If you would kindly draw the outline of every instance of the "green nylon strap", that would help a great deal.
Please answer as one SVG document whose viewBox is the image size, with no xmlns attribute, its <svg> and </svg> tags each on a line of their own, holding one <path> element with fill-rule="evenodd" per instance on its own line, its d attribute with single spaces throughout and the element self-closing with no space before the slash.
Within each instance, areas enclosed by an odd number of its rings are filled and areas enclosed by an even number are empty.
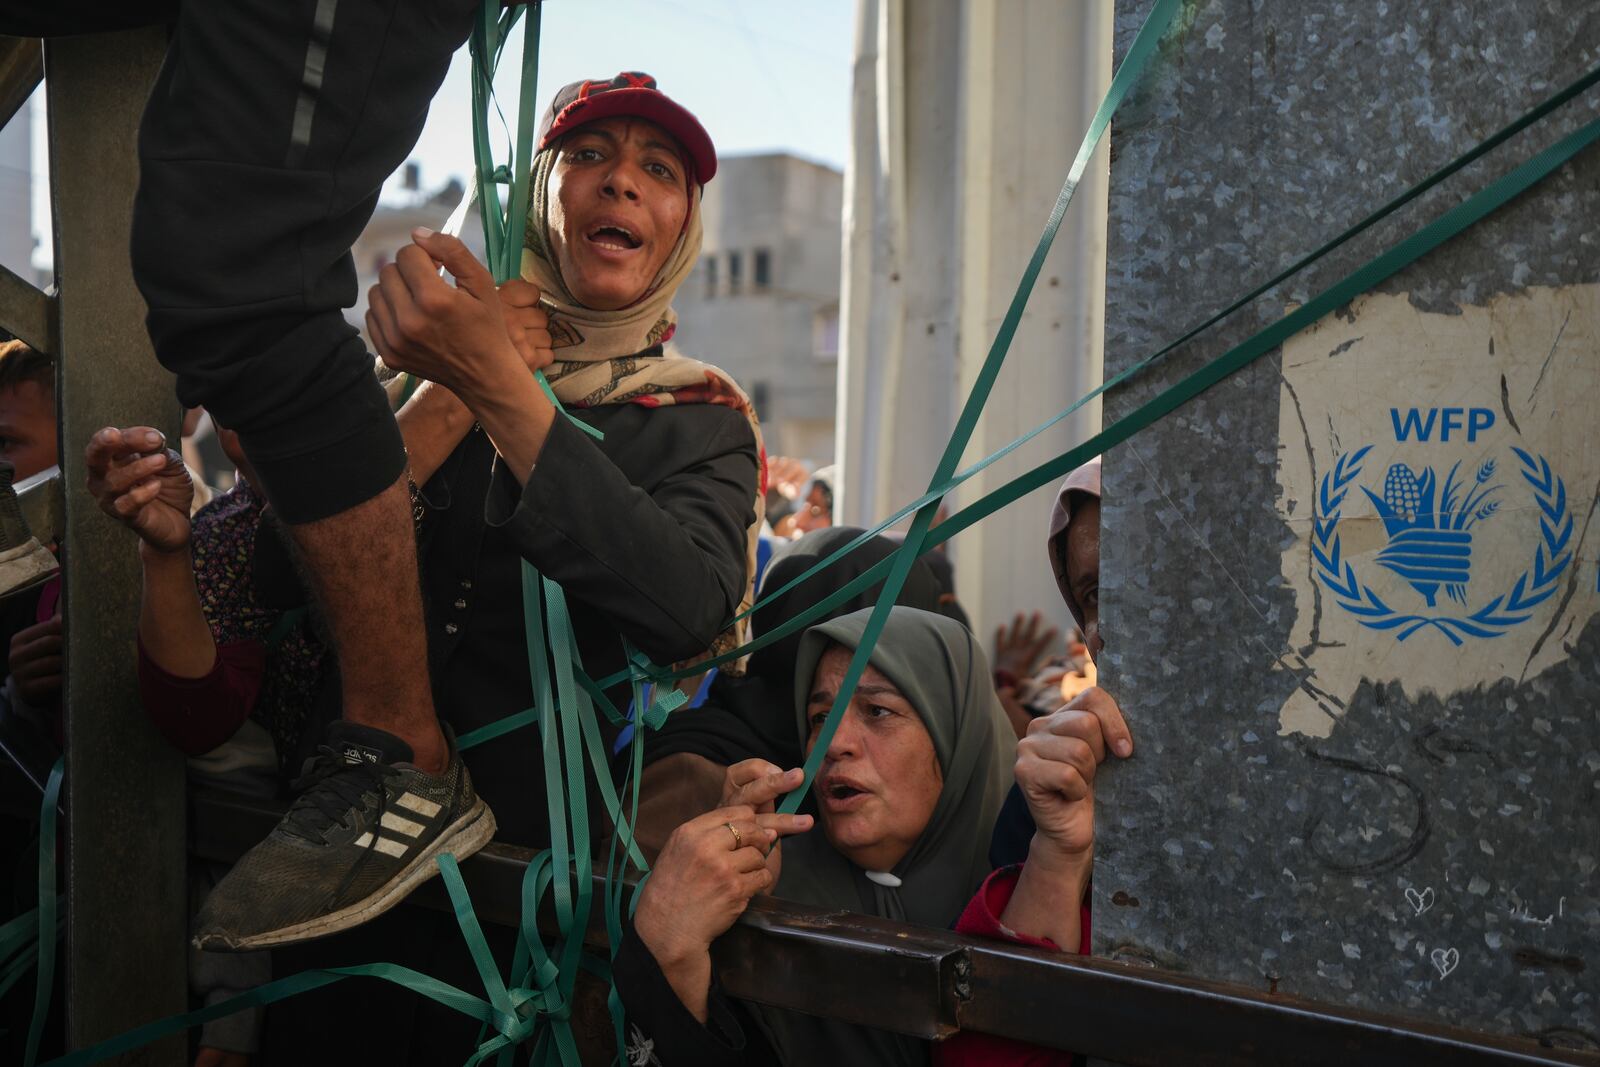
<svg viewBox="0 0 1600 1067">
<path fill-rule="evenodd" d="M 484 0 L 469 36 L 469 51 L 472 59 L 473 129 L 475 169 L 474 183 L 478 197 L 489 268 L 498 285 L 519 275 L 530 196 L 542 0 L 529 0 L 519 98 L 518 130 L 508 166 L 502 167 L 495 162 L 489 128 L 489 111 L 495 99 L 494 82 L 504 45 L 523 10 L 522 4 L 504 9 L 496 0 Z M 571 416 L 562 405 L 541 370 L 533 372 L 537 384 L 552 405 L 585 434 L 603 441 L 603 432 Z M 510 203 L 503 208 L 498 184 L 508 177 L 511 188 Z"/>
<path fill-rule="evenodd" d="M 167 1036 L 248 1008 L 261 1007 L 353 977 L 373 977 L 394 983 L 494 1027 L 497 1036 L 480 1046 L 466 1062 L 470 1065 L 529 1038 L 534 1022 L 523 1006 L 538 1003 L 538 993 L 523 988 L 508 990 L 499 978 L 453 855 L 444 852 L 438 862 L 458 922 L 485 986 L 487 1000 L 405 967 L 384 963 L 308 971 L 263 985 L 228 1000 L 203 1009 L 150 1023 L 89 1047 L 52 1060 L 46 1067 L 77 1067 L 106 1060 Z M 48 827 L 53 849 L 55 826 Z M 33 1046 L 30 1042 L 30 1067 Z"/>
<path fill-rule="evenodd" d="M 781 587 L 764 594 L 760 601 L 733 618 L 731 626 L 816 576 L 928 503 L 942 499 L 957 487 L 1053 427 L 1099 397 L 1142 374 L 1162 358 L 1310 266 L 1564 104 L 1600 81 L 1600 67 L 1595 68 L 1483 141 L 1440 168 L 1289 266 L 1216 312 L 1152 354 L 1124 369 L 1038 426 L 914 500 L 819 561 Z M 731 651 L 710 665 L 745 656 L 755 649 L 747 645 Z"/>
<path fill-rule="evenodd" d="M 573 1067 L 579 1062 L 570 1022 L 570 1007 L 592 895 L 590 830 L 584 767 L 584 719 L 592 716 L 575 681 L 576 643 L 561 590 L 525 562 L 522 569 L 524 615 L 534 707 L 462 737 L 463 749 L 496 738 L 528 722 L 539 722 L 552 845 L 531 864 L 523 880 L 524 913 L 512 967 L 512 981 L 537 989 L 533 1002 L 535 1026 L 535 1064 L 555 1059 Z M 510 203 L 502 212 L 496 165 L 489 150 L 488 109 L 501 48 L 516 14 L 502 13 L 494 0 L 484 0 L 471 42 L 474 65 L 474 134 L 480 202 L 490 269 L 498 284 L 519 274 L 529 204 L 539 43 L 539 3 L 532 3 L 525 34 L 517 136 L 510 162 Z M 540 904 L 550 894 L 561 932 L 554 959 L 546 952 L 535 923 Z M 546 397 L 569 418 L 541 371 L 534 378 Z M 479 1047 L 478 1059 L 500 1051 L 500 1063 L 509 1063 L 511 1047 L 491 1048 L 492 1042 Z M 571 419 L 584 433 L 603 438 L 595 428 Z"/>
<path fill-rule="evenodd" d="M 923 530 L 923 548 L 936 546 L 1037 488 L 1055 481 L 1074 467 L 1122 441 L 1278 345 L 1325 314 L 1387 278 L 1478 221 L 1552 172 L 1600 137 L 1600 121 L 1595 121 L 1551 146 L 1299 308 L 1150 401 L 1093 438 L 1022 475 L 960 511 L 932 531 Z M 194 1025 L 358 975 L 378 977 L 398 983 L 497 1027 L 496 1041 L 507 1040 L 499 1027 L 525 1004 L 540 1005 L 541 999 L 520 982 L 515 992 L 509 991 L 513 1012 L 415 972 L 385 963 L 307 973 L 268 984 L 211 1008 L 155 1022 L 52 1063 L 65 1064 L 92 1063 Z M 530 930 L 542 892 L 539 871 L 549 881 L 549 855 L 531 865 L 524 886 L 523 942 L 538 946 L 537 930 Z M 883 578 L 901 560 L 897 554 L 861 575 L 822 606 L 817 614 L 833 609 Z M 41 901 L 53 900 L 54 872 L 50 871 L 50 893 L 44 893 L 44 854 L 55 855 L 55 821 L 52 815 L 45 835 L 45 819 L 41 819 Z M 635 685 L 635 715 L 640 705 L 642 670 L 632 653 L 629 668 L 599 686 L 630 679 Z M 532 1036 L 539 1063 L 553 1042 L 550 1031 L 535 1031 Z M 465 888 L 445 880 L 460 913 Z M 48 989 L 48 977 L 41 965 L 39 982 Z M 471 1062 L 478 1062 L 489 1052 L 481 1049 Z M 553 1043 L 563 1044 L 558 1026 Z M 636 814 L 637 780 L 635 776 L 633 798 Z M 59 765 L 52 782 L 59 789 Z M 582 684 L 581 667 L 573 673 Z M 689 674 L 706 669 L 702 662 Z"/>
<path fill-rule="evenodd" d="M 948 517 L 928 537 L 926 548 L 937 547 L 973 525 L 1037 489 L 1057 481 L 1073 469 L 1122 442 L 1228 376 L 1276 348 L 1283 341 L 1420 258 L 1526 190 L 1600 138 L 1599 119 L 1549 147 L 1384 254 L 1378 256 L 1281 319 L 1230 350 L 1083 443 L 1039 465 Z M 775 628 L 752 644 L 760 645 L 781 639 L 807 626 L 812 618 L 834 611 L 886 577 L 893 557 L 886 557 L 799 617 Z"/>
<path fill-rule="evenodd" d="M 1132 43 L 1086 133 L 1046 225 L 931 480 L 931 489 L 949 480 L 971 438 L 1005 358 L 1038 275 L 1076 189 L 1119 104 L 1141 76 L 1160 39 L 1181 7 L 1180 0 L 1158 0 Z M 934 500 L 918 510 L 901 548 L 890 558 L 894 561 L 832 706 L 805 761 L 803 782 L 778 805 L 778 811 L 791 815 L 798 809 L 823 758 L 909 572 L 922 552 L 938 506 Z"/>
<path fill-rule="evenodd" d="M 49 1061 L 46 1067 L 84 1067 L 139 1048 L 159 1039 L 246 1009 L 265 1007 L 297 995 L 327 986 L 351 977 L 374 977 L 402 986 L 470 1017 L 488 1020 L 494 1015 L 488 1002 L 412 969 L 385 963 L 363 965 L 309 971 L 264 984 L 228 1000 L 182 1015 L 173 1016 L 137 1027 L 117 1036 Z"/>
<path fill-rule="evenodd" d="M 35 990 L 34 1011 L 28 1032 L 24 1061 L 25 1067 L 33 1067 L 36 1061 L 54 985 L 57 932 L 56 851 L 58 803 L 65 768 L 63 755 L 56 761 L 48 777 L 40 809 L 38 868 L 37 945 L 38 976 Z"/>
<path fill-rule="evenodd" d="M 541 22 L 539 9 L 536 4 L 525 25 L 524 48 L 524 71 L 519 94 L 519 121 L 515 148 L 512 187 L 507 234 L 517 234 L 517 240 L 504 242 L 499 250 L 500 262 L 495 270 L 496 276 L 505 279 L 519 275 L 525 222 L 529 208 L 532 150 L 535 120 L 535 98 Z"/>
</svg>

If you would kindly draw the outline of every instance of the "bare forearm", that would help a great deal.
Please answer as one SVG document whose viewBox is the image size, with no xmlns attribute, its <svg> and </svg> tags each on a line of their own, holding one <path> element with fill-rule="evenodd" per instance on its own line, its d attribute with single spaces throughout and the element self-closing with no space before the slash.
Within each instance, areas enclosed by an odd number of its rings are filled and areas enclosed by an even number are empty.
<svg viewBox="0 0 1600 1067">
<path fill-rule="evenodd" d="M 423 382 L 396 416 L 407 451 L 412 479 L 419 485 L 427 482 L 471 429 L 475 419 L 467 406 L 447 388 L 432 382 Z"/>
<path fill-rule="evenodd" d="M 1001 922 L 1011 930 L 1036 938 L 1047 938 L 1065 952 L 1078 952 L 1081 947 L 1081 929 L 1080 910 L 1092 867 L 1092 852 L 1088 850 L 1074 855 L 1062 855 L 1042 843 L 1036 835 L 1030 854 L 1019 875 L 1017 885 L 1001 917 Z"/>
<path fill-rule="evenodd" d="M 543 448 L 556 414 L 555 408 L 539 388 L 531 373 L 519 363 L 509 371 L 478 384 L 462 397 L 495 446 L 508 471 L 519 483 L 526 482 Z"/>
<path fill-rule="evenodd" d="M 201 605 L 194 578 L 192 558 L 187 547 L 173 552 L 163 552 L 141 543 L 143 579 L 139 627 L 140 640 L 151 660 L 164 671 L 182 678 L 204 678 L 212 669 L 216 659 L 216 647 Z"/>
</svg>

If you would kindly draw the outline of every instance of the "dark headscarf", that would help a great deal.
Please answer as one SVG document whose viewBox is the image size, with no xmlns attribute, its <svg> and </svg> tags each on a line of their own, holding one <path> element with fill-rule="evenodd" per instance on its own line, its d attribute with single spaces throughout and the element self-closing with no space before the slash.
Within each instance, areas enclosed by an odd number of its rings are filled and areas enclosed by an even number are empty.
<svg viewBox="0 0 1600 1067">
<path fill-rule="evenodd" d="M 994 821 L 1011 780 L 1015 738 L 995 694 L 986 657 L 970 630 L 944 615 L 899 606 L 893 610 L 868 660 L 912 703 L 931 737 L 944 782 L 928 824 L 912 847 L 890 872 L 865 872 L 832 848 L 820 827 L 783 844 L 782 874 L 776 897 L 940 928 L 949 928 L 989 871 L 987 848 Z M 784 1011 L 762 1009 L 762 1019 L 786 1063 L 923 1064 L 929 1060 L 926 1043 L 885 1031 Z M 863 610 L 808 630 L 801 645 L 794 680 L 791 722 L 801 737 L 807 736 L 808 700 L 816 667 L 827 649 L 836 644 L 854 650 L 860 642 L 872 611 Z"/>
<path fill-rule="evenodd" d="M 792 706 L 795 667 L 804 629 L 751 654 L 744 679 L 718 674 L 703 707 L 674 714 L 646 746 L 647 762 L 685 751 L 727 766 L 750 757 L 760 757 L 786 768 L 800 765 L 802 742 L 793 735 Z M 769 632 L 831 596 L 898 549 L 896 543 L 877 536 L 830 567 L 755 611 L 752 621 L 755 637 Z M 809 533 L 776 553 L 762 582 L 762 596 L 781 588 L 864 532 L 861 528 L 835 526 Z M 912 567 L 896 603 L 933 611 L 939 604 L 939 588 L 931 572 L 920 560 Z M 881 582 L 850 598 L 817 621 L 826 621 L 875 604 Z"/>
</svg>

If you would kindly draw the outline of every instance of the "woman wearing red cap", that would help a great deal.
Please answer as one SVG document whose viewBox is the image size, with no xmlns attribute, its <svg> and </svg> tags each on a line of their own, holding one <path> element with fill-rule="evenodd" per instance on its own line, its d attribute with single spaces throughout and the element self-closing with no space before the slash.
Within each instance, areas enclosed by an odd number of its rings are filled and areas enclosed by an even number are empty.
<svg viewBox="0 0 1600 1067">
<path fill-rule="evenodd" d="M 662 350 L 677 328 L 670 301 L 693 267 L 701 245 L 700 188 L 716 167 L 715 151 L 700 124 L 642 74 L 563 87 L 545 115 L 535 158 L 521 278 L 496 291 L 486 271 L 455 238 L 419 230 L 371 292 L 368 327 L 386 363 L 429 380 L 400 416 L 436 427 L 436 440 L 410 448 L 419 504 L 424 581 L 435 619 L 432 660 L 441 713 L 460 734 L 531 706 L 518 571 L 523 558 L 564 587 L 586 672 L 600 678 L 624 666 L 623 637 L 662 665 L 688 660 L 736 641 L 727 624 L 747 603 L 762 466 L 759 432 L 749 402 L 731 378 L 716 368 Z M 514 732 L 465 754 L 478 788 L 498 814 L 502 840 L 538 846 L 548 840 L 530 733 Z M 524 306 L 536 299 L 539 316 L 510 320 L 533 344 L 564 416 L 541 390 L 509 331 L 501 302 Z M 437 275 L 439 264 L 458 279 L 454 288 Z"/>
<path fill-rule="evenodd" d="M 386 364 L 427 380 L 402 412 L 416 492 L 422 579 L 430 623 L 430 669 L 439 713 L 459 736 L 533 705 L 519 573 L 523 559 L 564 588 L 584 670 L 597 679 L 624 667 L 624 639 L 659 664 L 677 663 L 732 646 L 739 637 L 727 623 L 747 605 L 763 465 L 759 431 L 746 396 L 723 371 L 662 350 L 676 329 L 671 299 L 696 262 L 701 243 L 700 190 L 716 169 L 715 151 L 699 123 L 641 74 L 563 87 L 543 120 L 535 160 L 521 279 L 499 287 L 458 239 L 419 229 L 369 294 L 368 331 Z M 318 1062 L 444 1063 L 465 1058 L 478 1025 L 409 993 L 393 997 L 368 984 L 344 992 L 336 987 L 275 1007 L 268 1036 L 316 1033 Z M 469 987 L 477 973 L 448 918 L 403 910 L 278 963 L 278 970 L 384 958 Z M 476 788 L 496 814 L 500 842 L 538 848 L 551 842 L 537 729 L 523 727 L 461 753 Z M 384 998 L 382 1030 L 321 1025 L 335 1011 L 371 1017 L 373 996 Z M 508 966 L 513 932 L 488 931 Z M 529 368 L 543 369 L 565 415 L 541 390 Z M 588 811 L 604 810 L 592 785 Z M 628 694 L 619 687 L 611 700 L 625 708 Z M 608 749 L 615 730 L 602 721 Z"/>
</svg>

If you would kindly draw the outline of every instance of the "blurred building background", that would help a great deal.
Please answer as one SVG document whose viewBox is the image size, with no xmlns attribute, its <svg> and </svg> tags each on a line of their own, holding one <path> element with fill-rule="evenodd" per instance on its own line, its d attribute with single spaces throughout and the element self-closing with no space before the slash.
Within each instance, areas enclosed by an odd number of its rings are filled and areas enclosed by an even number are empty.
<svg viewBox="0 0 1600 1067">
<path fill-rule="evenodd" d="M 834 448 L 837 362 L 839 337 L 840 236 L 843 174 L 835 169 L 785 153 L 725 157 L 704 196 L 704 253 L 674 304 L 681 320 L 675 344 L 682 352 L 726 369 L 749 392 L 760 416 L 769 454 L 796 456 L 818 464 L 832 462 Z"/>
<path fill-rule="evenodd" d="M 34 237 L 31 218 L 32 200 L 32 171 L 33 107 L 31 103 L 21 107 L 11 121 L 0 127 L 0 264 L 30 282 L 38 281 L 33 265 Z"/>
</svg>

